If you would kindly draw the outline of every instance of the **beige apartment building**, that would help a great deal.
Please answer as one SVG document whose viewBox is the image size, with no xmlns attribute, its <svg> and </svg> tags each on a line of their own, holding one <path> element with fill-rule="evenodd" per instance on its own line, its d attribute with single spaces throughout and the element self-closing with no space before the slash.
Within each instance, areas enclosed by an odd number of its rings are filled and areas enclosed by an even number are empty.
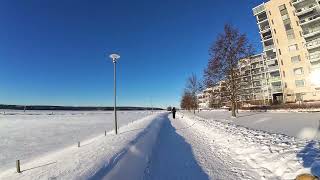
<svg viewBox="0 0 320 180">
<path fill-rule="evenodd" d="M 307 102 L 320 100 L 320 75 L 319 71 L 320 67 L 320 6 L 318 1 L 314 0 L 271 0 L 254 8 L 253 12 L 256 17 L 261 37 L 261 41 L 263 45 L 263 52 L 266 63 L 266 70 L 267 82 L 273 102 L 284 102 L 286 103 L 302 101 Z"/>
</svg>

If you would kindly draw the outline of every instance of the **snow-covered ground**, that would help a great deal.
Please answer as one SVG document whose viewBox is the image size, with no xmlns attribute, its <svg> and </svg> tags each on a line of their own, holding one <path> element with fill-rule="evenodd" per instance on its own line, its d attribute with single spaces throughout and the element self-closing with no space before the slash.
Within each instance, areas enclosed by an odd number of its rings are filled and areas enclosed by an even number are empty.
<svg viewBox="0 0 320 180">
<path fill-rule="evenodd" d="M 200 111 L 200 113 L 196 112 L 196 115 L 203 118 L 211 120 L 216 120 L 224 122 L 229 122 L 246 127 L 254 129 L 266 131 L 272 133 L 285 134 L 285 135 L 297 137 L 301 139 L 315 139 L 320 140 L 320 136 L 317 136 L 317 133 L 320 127 L 320 113 L 318 112 L 311 113 L 303 112 L 256 112 L 240 111 L 237 118 L 231 118 L 231 114 L 229 111 L 221 110 L 213 110 L 211 111 Z M 191 115 L 191 112 L 184 112 Z"/>
<path fill-rule="evenodd" d="M 184 132 L 178 133 L 183 135 L 188 140 L 187 134 L 189 133 L 190 143 L 194 150 L 195 157 L 200 165 L 209 176 L 214 179 L 294 179 L 298 174 L 305 173 L 310 173 L 320 176 L 320 155 L 319 142 L 312 140 L 304 140 L 280 134 L 275 134 L 247 128 L 231 123 L 222 122 L 193 116 L 188 113 L 183 115 L 179 115 L 176 121 L 183 122 L 189 132 Z"/>
<path fill-rule="evenodd" d="M 148 163 L 148 158 L 151 154 L 153 145 L 156 141 L 157 135 L 160 128 L 161 124 L 166 117 L 167 113 L 156 113 L 136 121 L 120 128 L 118 135 L 114 135 L 113 131 L 110 131 L 107 136 L 101 135 L 94 137 L 83 142 L 80 148 L 76 146 L 70 146 L 55 152 L 41 156 L 40 156 L 29 162 L 22 162 L 22 173 L 16 173 L 15 168 L 11 168 L 3 172 L 0 172 L 0 179 L 9 180 L 16 179 L 27 180 L 50 179 L 48 180 L 59 179 L 74 180 L 89 179 L 93 180 L 108 179 L 141 179 Z"/>
<path fill-rule="evenodd" d="M 17 174 L 13 166 L 0 174 L 0 179 L 89 179 L 93 180 L 100 179 L 115 179 L 119 180 L 134 179 L 156 180 L 195 179 L 203 180 L 210 179 L 293 179 L 300 173 L 311 173 L 315 175 L 320 175 L 320 156 L 319 143 L 314 140 L 303 139 L 278 133 L 272 133 L 242 126 L 234 123 L 241 118 L 254 116 L 256 115 L 243 113 L 239 115 L 247 115 L 237 119 L 223 118 L 216 120 L 206 117 L 205 113 L 199 113 L 202 117 L 186 112 L 179 112 L 176 119 L 172 119 L 170 114 L 163 112 L 145 117 L 121 127 L 119 136 L 114 135 L 112 130 L 105 136 L 101 132 L 95 137 L 83 141 L 79 149 L 75 143 L 59 150 L 38 156 L 32 160 L 22 162 L 22 174 Z M 288 120 L 283 117 L 284 121 L 289 122 L 291 115 Z M 263 117 L 256 117 L 254 122 Z M 320 136 L 315 133 L 315 140 Z"/>
<path fill-rule="evenodd" d="M 15 162 L 18 158 L 23 162 L 29 161 L 37 156 L 46 154 L 63 148 L 70 145 L 76 145 L 78 141 L 81 141 L 103 134 L 105 130 L 109 131 L 114 128 L 113 112 L 109 111 L 28 111 L 9 111 L 0 110 L 0 172 L 7 168 L 15 166 Z M 118 111 L 118 117 L 119 127 L 152 114 L 148 111 Z"/>
</svg>

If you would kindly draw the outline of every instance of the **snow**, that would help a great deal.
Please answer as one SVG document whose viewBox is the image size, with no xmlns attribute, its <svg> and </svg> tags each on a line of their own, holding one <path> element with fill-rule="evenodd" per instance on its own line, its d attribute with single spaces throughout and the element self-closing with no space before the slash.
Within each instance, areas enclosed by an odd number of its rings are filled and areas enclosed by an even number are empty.
<svg viewBox="0 0 320 180">
<path fill-rule="evenodd" d="M 159 114 L 157 113 L 134 122 L 120 128 L 119 131 L 119 135 L 114 135 L 114 131 L 110 131 L 107 136 L 101 135 L 83 142 L 80 148 L 74 145 L 55 152 L 37 158 L 32 161 L 26 163 L 22 160 L 22 173 L 19 174 L 15 172 L 15 168 L 9 169 L 0 174 L 0 179 L 22 179 L 26 180 L 31 179 L 121 179 L 121 177 L 126 177 L 126 179 L 140 179 L 137 177 L 142 177 L 148 163 L 147 158 L 150 153 L 156 138 L 165 114 Z M 133 172 L 130 175 L 122 173 L 124 172 Z"/>
<path fill-rule="evenodd" d="M 23 162 L 29 161 L 40 155 L 44 155 L 63 148 L 75 144 L 79 141 L 81 141 L 103 134 L 105 130 L 109 131 L 114 128 L 113 111 L 28 111 L 10 111 L 6 110 L 5 113 L 0 114 L 0 166 L 0 172 L 7 168 L 15 166 L 15 162 L 18 158 Z M 136 120 L 150 115 L 150 112 L 146 111 L 118 111 L 118 118 L 119 126 L 122 126 Z"/>
<path fill-rule="evenodd" d="M 248 173 L 248 177 L 244 176 L 244 178 L 235 178 L 238 179 L 294 179 L 298 174 L 305 173 L 311 173 L 318 176 L 320 175 L 320 161 L 319 157 L 320 153 L 318 142 L 313 140 L 305 140 L 281 134 L 269 133 L 265 131 L 254 130 L 234 124 L 236 121 L 223 122 L 194 116 L 190 112 L 182 116 L 185 121 L 189 121 L 189 124 L 194 124 L 192 127 L 208 137 L 207 141 L 214 149 L 222 154 L 229 156 L 235 162 L 239 162 L 244 168 L 239 173 Z M 252 173 L 247 170 L 253 170 L 255 173 Z M 258 176 L 255 175 L 257 172 Z"/>
<path fill-rule="evenodd" d="M 232 119 L 227 111 L 212 111 L 210 112 L 202 112 L 196 115 L 186 112 L 179 112 L 176 119 L 172 119 L 170 114 L 165 112 L 140 115 L 144 116 L 131 123 L 128 119 L 127 125 L 123 125 L 119 130 L 119 135 L 115 135 L 111 128 L 106 137 L 99 129 L 94 137 L 81 141 L 81 148 L 77 147 L 76 143 L 72 143 L 57 150 L 37 156 L 30 160 L 22 160 L 22 174 L 15 173 L 14 165 L 0 173 L 0 179 L 88 179 L 92 180 L 101 179 L 115 179 L 119 180 L 134 179 L 157 180 L 166 179 L 170 180 L 181 179 L 197 179 L 201 180 L 214 179 L 293 179 L 301 173 L 310 173 L 320 176 L 320 152 L 318 139 L 319 135 L 316 122 L 315 114 L 297 113 L 259 113 L 241 112 L 238 118 Z M 295 122 L 299 125 L 308 124 L 294 130 Z M 100 111 L 89 116 L 99 116 Z M 131 112 L 123 116 L 135 116 Z M 86 117 L 86 112 L 77 118 Z M 283 131 L 274 127 L 281 126 Z M 79 126 L 76 121 L 73 126 Z M 51 122 L 47 118 L 46 122 Z"/>
<path fill-rule="evenodd" d="M 237 118 L 231 118 L 231 112 L 224 110 L 219 110 L 217 111 L 213 110 L 211 111 L 200 111 L 200 113 L 197 112 L 196 115 L 205 119 L 218 120 L 222 122 L 228 122 L 253 129 L 265 131 L 272 133 L 284 134 L 290 136 L 297 137 L 301 139 L 309 139 L 307 140 L 315 139 L 320 140 L 320 136 L 317 136 L 317 133 L 320 126 L 320 113 L 316 112 L 312 113 L 302 112 L 284 112 L 286 111 L 278 112 L 256 112 L 240 111 Z M 184 112 L 190 115 L 190 112 Z"/>
</svg>

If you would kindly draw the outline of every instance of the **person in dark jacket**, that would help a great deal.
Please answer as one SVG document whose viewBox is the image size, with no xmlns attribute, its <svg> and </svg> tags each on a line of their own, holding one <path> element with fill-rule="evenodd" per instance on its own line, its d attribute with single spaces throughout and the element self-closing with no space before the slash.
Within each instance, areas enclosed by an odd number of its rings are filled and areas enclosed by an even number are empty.
<svg viewBox="0 0 320 180">
<path fill-rule="evenodd" d="M 172 111 L 173 119 L 175 119 L 176 110 L 174 106 L 171 111 Z"/>
</svg>

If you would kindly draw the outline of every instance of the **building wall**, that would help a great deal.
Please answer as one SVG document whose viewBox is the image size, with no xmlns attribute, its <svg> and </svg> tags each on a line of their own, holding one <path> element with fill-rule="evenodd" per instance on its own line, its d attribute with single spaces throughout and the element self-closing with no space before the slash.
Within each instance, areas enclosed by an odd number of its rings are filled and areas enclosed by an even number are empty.
<svg viewBox="0 0 320 180">
<path fill-rule="evenodd" d="M 239 63 L 239 67 L 241 87 L 240 98 L 238 99 L 242 102 L 255 103 L 255 101 L 264 102 L 268 102 L 269 99 L 271 99 L 270 90 L 268 84 L 267 69 L 265 59 L 263 54 L 256 54 L 258 55 L 254 55 L 249 58 L 240 60 Z"/>
<path fill-rule="evenodd" d="M 281 79 L 281 84 L 284 102 L 294 102 L 300 99 L 301 95 L 303 96 L 303 100 L 307 101 L 312 100 L 320 100 L 320 94 L 315 96 L 316 90 L 311 83 L 310 71 L 311 67 L 310 61 L 308 59 L 309 54 L 305 45 L 306 42 L 303 36 L 303 31 L 301 27 L 299 22 L 299 18 L 296 16 L 295 9 L 290 0 L 271 0 L 264 4 L 263 4 L 271 29 L 272 40 L 275 47 L 274 52 L 276 53 L 277 59 L 279 66 L 279 71 Z M 293 62 L 291 57 L 300 57 L 300 62 Z M 296 81 L 300 81 L 303 80 L 304 86 L 297 86 Z M 302 68 L 302 74 L 300 75 L 295 74 L 294 71 L 299 72 L 298 68 Z M 261 38 L 264 39 L 264 34 L 261 32 Z M 257 20 L 259 15 L 255 13 Z"/>
</svg>

